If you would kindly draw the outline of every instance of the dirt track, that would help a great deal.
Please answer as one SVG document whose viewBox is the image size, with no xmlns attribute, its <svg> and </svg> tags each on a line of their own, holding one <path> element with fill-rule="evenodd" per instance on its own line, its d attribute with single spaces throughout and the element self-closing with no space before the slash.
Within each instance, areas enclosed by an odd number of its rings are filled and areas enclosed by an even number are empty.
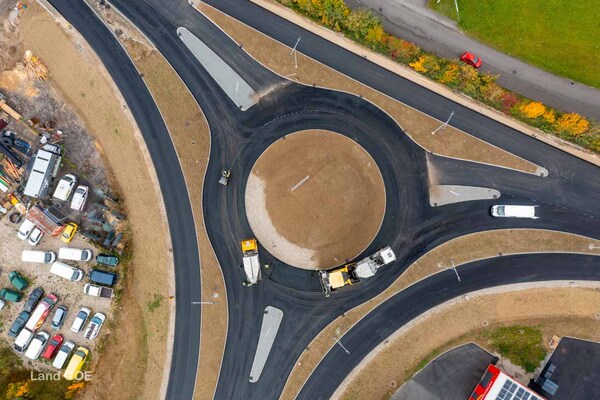
<svg viewBox="0 0 600 400">
<path fill-rule="evenodd" d="M 309 130 L 289 135 L 270 146 L 261 156 L 253 168 L 248 183 L 246 194 L 246 209 L 251 226 L 260 242 L 274 255 L 292 265 L 305 269 L 328 268 L 340 264 L 355 257 L 367 247 L 379 230 L 385 210 L 385 191 L 382 177 L 375 162 L 364 149 L 346 137 L 332 132 L 317 130 Z"/>
</svg>

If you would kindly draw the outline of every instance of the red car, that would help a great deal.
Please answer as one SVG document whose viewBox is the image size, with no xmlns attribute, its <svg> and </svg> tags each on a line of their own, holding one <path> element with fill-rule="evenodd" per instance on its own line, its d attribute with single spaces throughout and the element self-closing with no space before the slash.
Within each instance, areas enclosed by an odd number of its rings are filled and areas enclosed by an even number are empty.
<svg viewBox="0 0 600 400">
<path fill-rule="evenodd" d="M 59 349 L 62 344 L 64 339 L 63 338 L 60 334 L 56 334 L 58 335 L 53 336 L 51 340 L 48 343 L 42 355 L 42 357 L 48 360 L 52 359 L 55 355 Z"/>
<path fill-rule="evenodd" d="M 481 66 L 482 62 L 480 58 L 469 52 L 465 52 L 461 55 L 460 60 L 476 68 L 478 68 Z"/>
</svg>

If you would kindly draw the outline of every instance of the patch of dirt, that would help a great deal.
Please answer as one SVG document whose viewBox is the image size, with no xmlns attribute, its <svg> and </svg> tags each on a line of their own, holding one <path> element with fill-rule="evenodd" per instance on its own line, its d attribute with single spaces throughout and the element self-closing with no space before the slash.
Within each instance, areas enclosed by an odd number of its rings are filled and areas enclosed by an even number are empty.
<svg viewBox="0 0 600 400">
<path fill-rule="evenodd" d="M 170 295 L 169 272 L 172 267 L 168 244 L 168 231 L 160 194 L 150 160 L 140 134 L 117 89 L 99 60 L 83 39 L 75 31 L 63 31 L 50 15 L 35 2 L 22 15 L 19 27 L 25 48 L 30 49 L 44 61 L 51 73 L 49 83 L 58 91 L 57 96 L 73 106 L 83 121 L 86 130 L 94 135 L 97 141 L 93 146 L 100 149 L 112 172 L 112 180 L 119 183 L 131 228 L 133 259 L 125 277 L 124 294 L 112 334 L 96 364 L 94 378 L 83 396 L 92 399 L 114 399 L 155 398 L 159 392 L 166 355 L 166 342 L 169 308 L 162 303 L 151 311 L 148 306 L 157 295 L 167 299 Z"/>
<path fill-rule="evenodd" d="M 371 156 L 359 145 L 345 136 L 332 132 L 317 130 L 309 130 L 288 135 L 274 143 L 263 153 L 254 165 L 248 181 L 246 196 L 246 212 L 251 226 L 260 242 L 274 255 L 287 263 L 304 269 L 329 268 L 346 262 L 360 254 L 371 242 L 379 230 L 385 211 L 385 189 L 380 171 Z"/>
<path fill-rule="evenodd" d="M 283 76 L 287 76 L 307 85 L 315 85 L 353 93 L 362 97 L 378 106 L 392 117 L 415 142 L 427 150 L 440 155 L 469 160 L 535 173 L 537 169 L 536 165 L 455 128 L 449 126 L 434 135 L 430 134 L 445 122 L 437 120 L 389 97 L 338 72 L 308 57 L 301 53 L 301 43 L 297 54 L 297 69 L 294 58 L 290 56 L 290 48 L 260 33 L 204 3 L 200 2 L 197 8 L 226 32 L 252 56 L 268 68 Z"/>
<path fill-rule="evenodd" d="M 473 342 L 493 353 L 493 349 L 485 338 L 485 333 L 500 326 L 521 325 L 533 326 L 543 331 L 543 341 L 547 351 L 549 342 L 553 335 L 574 337 L 596 341 L 600 340 L 600 321 L 595 317 L 600 299 L 600 288 L 538 288 L 492 294 L 473 296 L 444 304 L 406 329 L 402 329 L 391 336 L 388 342 L 374 350 L 348 378 L 332 398 L 351 399 L 388 399 L 407 380 L 416 372 L 419 365 L 450 349 L 465 343 Z M 523 374 L 521 378 L 524 384 L 528 383 L 528 376 Z M 390 388 L 390 382 L 396 382 L 396 387 Z"/>
</svg>

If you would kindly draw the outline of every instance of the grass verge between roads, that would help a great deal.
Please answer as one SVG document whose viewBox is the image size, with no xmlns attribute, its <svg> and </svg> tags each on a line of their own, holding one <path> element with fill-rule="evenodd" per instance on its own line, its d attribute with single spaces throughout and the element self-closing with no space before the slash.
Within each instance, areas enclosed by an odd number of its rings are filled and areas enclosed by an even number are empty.
<svg viewBox="0 0 600 400">
<path fill-rule="evenodd" d="M 513 363 L 523 368 L 526 372 L 531 373 L 537 368 L 546 356 L 546 351 L 543 346 L 542 339 L 542 332 L 535 327 L 524 325 L 515 325 L 513 326 L 506 326 L 495 329 L 485 335 L 485 337 L 496 352 L 507 358 Z"/>
<path fill-rule="evenodd" d="M 574 337 L 596 341 L 600 340 L 599 322 L 594 316 L 597 311 L 596 305 L 600 299 L 598 289 L 562 287 L 558 288 L 537 288 L 499 293 L 492 293 L 458 300 L 447 304 L 420 319 L 413 325 L 392 335 L 389 342 L 368 355 L 356 371 L 352 373 L 339 389 L 337 398 L 345 400 L 372 399 L 389 399 L 397 389 L 437 356 L 460 345 L 473 342 L 494 354 L 495 350 L 487 338 L 496 331 L 517 325 L 541 331 L 540 344 L 544 352 L 549 351 L 549 342 L 553 335 Z M 529 376 L 522 370 L 511 368 L 511 373 L 524 384 L 528 384 Z M 501 359 L 500 365 L 505 365 L 505 359 Z"/>
<path fill-rule="evenodd" d="M 298 68 L 295 68 L 294 59 L 289 56 L 290 49 L 278 42 L 250 28 L 236 20 L 201 2 L 198 9 L 210 18 L 236 41 L 252 56 L 264 65 L 282 76 L 288 76 L 302 83 L 310 85 L 315 84 L 319 86 L 345 91 L 359 95 L 376 105 L 391 116 L 416 143 L 428 150 L 437 154 L 511 168 L 532 173 L 536 171 L 536 165 L 467 134 L 450 126 L 438 134 L 432 136 L 431 132 L 440 126 L 441 122 L 430 117 L 342 74 L 300 53 L 297 54 Z"/>
<path fill-rule="evenodd" d="M 460 16 L 459 27 L 468 34 L 508 54 L 519 58 L 548 71 L 600 89 L 600 51 L 598 47 L 600 4 L 595 0 L 566 1 L 562 0 L 551 0 L 543 3 L 527 0 L 506 0 L 496 1 L 458 0 L 458 4 Z M 429 7 L 453 19 L 458 21 L 454 0 L 429 0 Z"/>
</svg>

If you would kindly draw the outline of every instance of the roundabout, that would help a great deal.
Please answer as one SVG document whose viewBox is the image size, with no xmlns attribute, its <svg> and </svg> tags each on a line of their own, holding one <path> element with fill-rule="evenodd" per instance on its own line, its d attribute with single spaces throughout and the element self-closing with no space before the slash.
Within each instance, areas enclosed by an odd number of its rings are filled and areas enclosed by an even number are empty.
<svg viewBox="0 0 600 400">
<path fill-rule="evenodd" d="M 367 248 L 379 230 L 385 213 L 385 190 L 382 176 L 374 160 L 360 145 L 343 135 L 323 130 L 307 130 L 286 135 L 268 147 L 256 162 L 249 175 L 245 194 L 246 212 L 250 226 L 263 246 L 273 255 L 289 265 L 309 270 L 331 268 L 354 258 Z"/>
</svg>

